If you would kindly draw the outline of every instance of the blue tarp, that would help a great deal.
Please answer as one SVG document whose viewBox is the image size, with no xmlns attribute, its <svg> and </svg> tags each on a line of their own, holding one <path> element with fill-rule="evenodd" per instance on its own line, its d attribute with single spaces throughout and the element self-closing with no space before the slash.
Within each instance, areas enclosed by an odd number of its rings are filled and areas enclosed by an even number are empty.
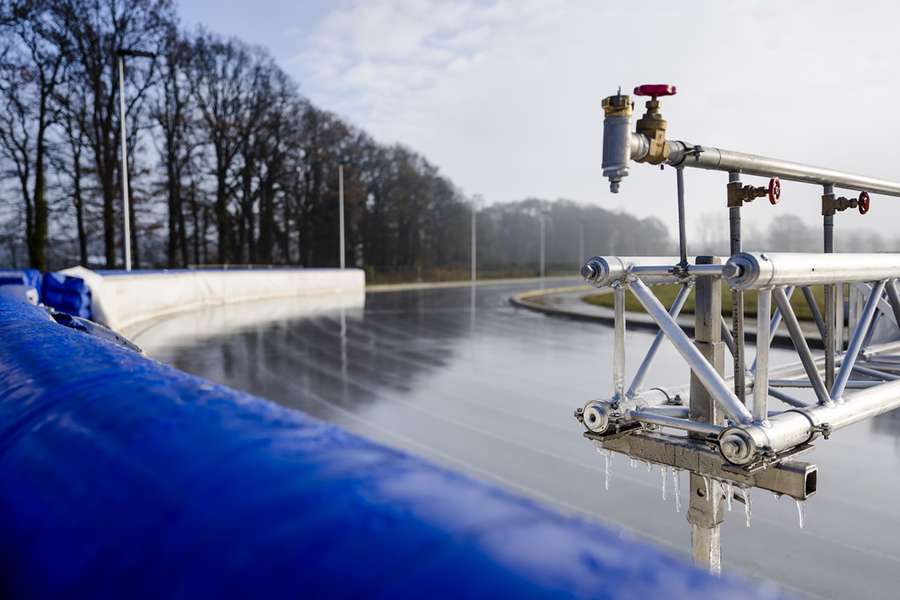
<svg viewBox="0 0 900 600">
<path fill-rule="evenodd" d="M 746 582 L 714 578 L 659 550 L 592 523 L 560 515 L 538 505 L 272 403 L 190 376 L 120 347 L 55 323 L 39 308 L 0 296 L 0 593 L 5 597 L 332 597 L 432 597 L 765 598 L 767 593 Z"/>
<path fill-rule="evenodd" d="M 41 286 L 41 273 L 36 269 L 25 269 L 21 270 L 0 270 L 0 286 L 11 285 L 18 285 L 31 287 L 39 290 Z"/>
<path fill-rule="evenodd" d="M 40 299 L 43 304 L 71 315 L 86 318 L 91 318 L 91 292 L 85 281 L 79 278 L 50 272 L 43 275 L 40 291 Z"/>
</svg>

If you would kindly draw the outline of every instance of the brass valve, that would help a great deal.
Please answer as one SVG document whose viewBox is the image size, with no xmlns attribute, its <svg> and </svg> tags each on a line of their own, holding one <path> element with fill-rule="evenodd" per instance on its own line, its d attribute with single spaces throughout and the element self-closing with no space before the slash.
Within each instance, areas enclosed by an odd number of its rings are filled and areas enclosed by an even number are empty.
<svg viewBox="0 0 900 600">
<path fill-rule="evenodd" d="M 839 212 L 849 209 L 858 209 L 860 214 L 864 215 L 869 211 L 870 205 L 869 193 L 862 191 L 858 198 L 850 198 L 840 197 L 836 198 L 833 194 L 826 194 L 822 196 L 822 216 L 832 216 Z"/>
<path fill-rule="evenodd" d="M 729 208 L 734 207 L 740 207 L 745 203 L 760 197 L 768 197 L 771 204 L 774 205 L 779 201 L 781 191 L 780 180 L 777 178 L 771 178 L 767 186 L 743 186 L 739 181 L 727 183 L 727 205 Z"/>
<path fill-rule="evenodd" d="M 666 134 L 667 124 L 660 111 L 660 102 L 656 99 L 661 96 L 675 95 L 676 91 L 676 86 L 658 84 L 648 84 L 639 86 L 634 89 L 634 94 L 640 96 L 648 96 L 652 98 L 646 102 L 646 112 L 637 122 L 636 127 L 637 133 L 644 135 L 649 141 L 649 148 L 647 154 L 639 161 L 653 164 L 660 164 L 666 161 L 669 155 L 669 149 L 666 143 Z"/>
<path fill-rule="evenodd" d="M 621 95 L 621 89 L 617 95 L 607 97 L 602 100 L 602 107 L 606 117 L 615 116 L 619 116 L 630 117 L 633 112 L 633 108 L 634 104 L 630 96 L 626 95 Z"/>
</svg>

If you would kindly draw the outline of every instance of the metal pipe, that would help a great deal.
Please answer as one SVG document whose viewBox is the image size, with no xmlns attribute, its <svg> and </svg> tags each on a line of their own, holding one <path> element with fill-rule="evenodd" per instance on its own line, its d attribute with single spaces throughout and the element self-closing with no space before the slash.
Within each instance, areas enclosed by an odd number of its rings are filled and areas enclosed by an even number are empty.
<svg viewBox="0 0 900 600">
<path fill-rule="evenodd" d="M 734 338 L 733 337 L 724 316 L 721 316 L 720 320 L 721 322 L 721 336 L 722 340 L 725 344 L 732 356 L 734 356 L 735 352 Z"/>
<path fill-rule="evenodd" d="M 835 372 L 834 358 L 836 351 L 836 307 L 837 285 L 827 283 L 824 287 L 825 313 L 825 330 L 823 336 L 826 360 L 825 367 L 825 384 L 829 389 L 833 384 Z M 825 214 L 823 218 L 823 249 L 826 254 L 834 254 L 833 238 L 834 232 L 834 214 Z M 823 196 L 834 196 L 834 185 L 826 184 L 823 188 Z"/>
<path fill-rule="evenodd" d="M 850 339 L 843 363 L 835 378 L 835 381 L 831 389 L 831 400 L 840 401 L 860 351 L 876 310 L 877 306 L 885 287 L 886 281 L 882 280 L 875 285 L 866 302 L 859 320 Z"/>
<path fill-rule="evenodd" d="M 678 223 L 679 231 L 679 245 L 680 257 L 679 266 L 683 268 L 688 267 L 686 244 L 685 200 L 684 191 L 684 185 L 683 168 L 677 166 L 676 171 L 677 193 Z"/>
<path fill-rule="evenodd" d="M 752 414 L 756 422 L 765 423 L 767 418 L 768 390 L 769 385 L 768 376 L 768 365 L 770 341 L 769 334 L 771 307 L 771 290 L 763 289 L 758 291 L 757 306 L 757 344 L 756 363 L 757 369 L 754 380 L 753 399 L 753 407 Z"/>
<path fill-rule="evenodd" d="M 826 327 L 821 312 L 819 309 L 817 302 L 812 291 L 809 286 L 802 286 L 801 290 L 806 301 L 818 330 L 824 341 Z"/>
<path fill-rule="evenodd" d="M 614 402 L 621 401 L 624 397 L 625 357 L 625 291 L 623 285 L 618 285 L 614 287 L 614 310 L 615 314 L 614 327 L 614 355 L 613 366 Z"/>
<path fill-rule="evenodd" d="M 808 379 L 772 379 L 768 382 L 771 387 L 784 388 L 810 388 L 814 386 Z M 845 388 L 850 389 L 865 389 L 874 385 L 880 385 L 882 382 L 867 380 L 850 380 L 846 383 Z"/>
<path fill-rule="evenodd" d="M 885 381 L 890 381 L 900 379 L 900 376 L 856 364 L 853 368 L 853 371 L 865 375 L 878 378 Z"/>
<path fill-rule="evenodd" d="M 643 257 L 595 256 L 586 261 L 581 270 L 581 274 L 587 283 L 596 287 L 606 287 L 615 281 L 623 280 L 627 273 L 634 269 L 640 268 L 645 270 L 641 274 L 641 278 L 647 283 L 653 284 L 672 283 L 677 283 L 682 280 L 671 272 L 680 258 L 668 256 Z"/>
<path fill-rule="evenodd" d="M 728 417 L 737 423 L 752 423 L 752 415 L 735 395 L 726 382 L 706 360 L 693 343 L 645 284 L 639 279 L 630 283 L 631 291 L 690 366 L 692 371 L 705 388 L 721 407 Z"/>
<path fill-rule="evenodd" d="M 824 425 L 834 431 L 893 410 L 900 407 L 900 380 L 881 384 L 855 393 L 842 403 L 820 404 L 813 407 L 792 409 L 770 417 L 769 427 L 754 425 L 747 427 L 734 427 L 727 430 L 720 437 L 720 448 L 729 460 L 743 464 L 752 460 L 763 447 L 778 453 L 811 441 Z"/>
<path fill-rule="evenodd" d="M 775 301 L 782 314 L 790 336 L 809 379 L 812 383 L 819 402 L 826 403 L 830 401 L 828 392 L 823 383 L 808 345 L 792 308 L 782 288 L 776 286 L 772 293 Z"/>
<path fill-rule="evenodd" d="M 665 427 L 672 428 L 708 436 L 718 437 L 725 428 L 717 425 L 659 414 L 641 410 L 632 410 L 627 412 L 626 416 L 633 420 Z"/>
<path fill-rule="evenodd" d="M 780 309 L 776 308 L 770 322 L 769 335 L 769 342 L 771 347 L 771 341 L 774 337 L 782 320 L 782 315 Z M 789 302 L 795 289 L 794 286 L 785 286 L 785 294 Z M 755 357 L 750 369 L 751 373 L 755 374 L 757 369 L 757 362 Z"/>
<path fill-rule="evenodd" d="M 664 337 L 664 333 L 660 330 L 656 334 L 645 356 L 635 374 L 626 394 L 627 397 L 634 397 L 639 391 L 651 364 L 654 359 Z M 668 312 L 673 318 L 677 318 L 690 294 L 690 287 L 687 285 L 683 285 Z"/>
<path fill-rule="evenodd" d="M 810 406 L 810 404 L 795 398 L 778 390 L 774 389 L 770 387 L 768 391 L 769 395 L 775 398 L 792 406 L 801 408 L 805 407 Z"/>
<path fill-rule="evenodd" d="M 744 328 L 744 296 L 742 291 L 738 289 L 732 289 L 732 311 L 733 343 L 734 349 L 732 353 L 733 360 L 734 388 L 736 396 L 743 401 L 746 397 L 745 365 L 744 354 L 745 343 Z M 738 254 L 742 251 L 741 228 L 741 206 L 729 206 L 730 252 L 732 256 Z M 729 172 L 728 176 L 729 184 L 734 183 L 740 184 L 740 174 L 736 172 Z"/>
<path fill-rule="evenodd" d="M 887 283 L 885 287 L 889 303 L 891 307 L 895 322 L 899 328 L 900 326 L 900 292 L 898 292 L 897 284 L 897 280 L 893 279 Z"/>
<path fill-rule="evenodd" d="M 900 197 L 900 183 L 859 175 L 837 170 L 718 148 L 710 146 L 699 146 L 687 141 L 666 141 L 669 149 L 668 165 L 690 167 L 729 172 L 740 172 L 744 174 L 765 177 L 777 177 L 786 180 L 822 185 L 830 184 L 839 188 Z M 638 152 L 646 145 L 639 140 L 629 143 L 633 153 Z M 646 137 L 641 134 L 632 132 L 632 136 Z"/>
<path fill-rule="evenodd" d="M 900 277 L 900 254 L 827 254 L 805 253 L 741 253 L 730 258 L 722 275 L 733 289 L 754 289 L 782 285 L 810 285 L 843 282 L 868 282 Z"/>
</svg>

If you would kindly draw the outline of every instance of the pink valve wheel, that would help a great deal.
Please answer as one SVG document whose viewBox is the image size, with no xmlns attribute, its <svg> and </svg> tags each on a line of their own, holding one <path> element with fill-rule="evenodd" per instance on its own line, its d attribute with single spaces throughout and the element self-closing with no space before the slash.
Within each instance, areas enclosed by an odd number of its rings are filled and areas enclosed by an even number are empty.
<svg viewBox="0 0 900 600">
<path fill-rule="evenodd" d="M 781 186 L 779 178 L 775 177 L 770 179 L 768 186 L 768 199 L 772 205 L 776 205 L 780 199 L 781 191 Z"/>
<path fill-rule="evenodd" d="M 677 91 L 676 85 L 662 84 L 644 84 L 635 87 L 633 93 L 638 96 L 649 96 L 654 97 L 675 95 Z"/>
</svg>

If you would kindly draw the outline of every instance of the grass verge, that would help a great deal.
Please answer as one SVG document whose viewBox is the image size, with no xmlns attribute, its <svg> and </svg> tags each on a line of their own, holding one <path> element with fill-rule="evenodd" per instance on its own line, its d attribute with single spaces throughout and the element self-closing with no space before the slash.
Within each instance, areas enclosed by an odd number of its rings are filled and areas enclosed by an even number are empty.
<svg viewBox="0 0 900 600">
<path fill-rule="evenodd" d="M 812 312 L 805 299 L 802 291 L 797 289 L 791 298 L 791 304 L 799 320 L 813 320 Z M 653 286 L 653 291 L 659 300 L 667 307 L 671 306 L 681 285 L 672 284 Z M 582 297 L 583 301 L 593 305 L 613 308 L 614 299 L 612 293 L 605 292 Z M 745 316 L 755 319 L 757 308 L 757 291 L 749 290 L 744 293 Z M 723 283 L 722 304 L 723 314 L 730 315 L 732 310 L 732 294 L 730 289 Z M 643 308 L 634 295 L 626 293 L 625 298 L 625 307 L 627 311 L 645 312 Z M 820 311 L 824 313 L 824 286 L 810 286 Z M 694 314 L 694 297 L 692 293 L 682 310 L 682 314 Z"/>
</svg>

